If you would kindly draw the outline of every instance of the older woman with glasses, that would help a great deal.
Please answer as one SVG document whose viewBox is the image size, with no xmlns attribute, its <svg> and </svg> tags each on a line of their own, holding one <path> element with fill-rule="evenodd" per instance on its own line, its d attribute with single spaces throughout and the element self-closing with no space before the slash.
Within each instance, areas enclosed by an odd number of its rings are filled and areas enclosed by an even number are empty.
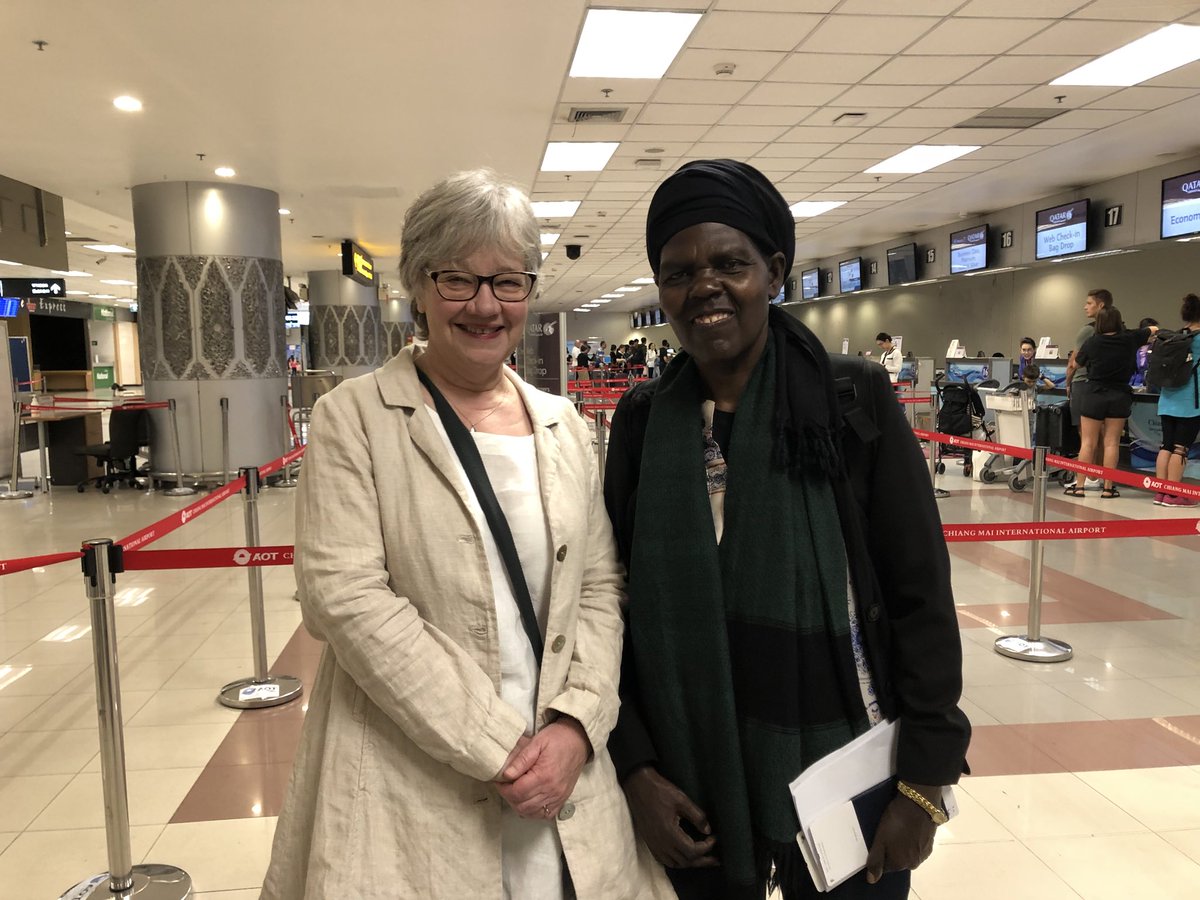
<svg viewBox="0 0 1200 900">
<path fill-rule="evenodd" d="M 262 895 L 269 900 L 396 898 L 634 898 L 672 896 L 666 876 L 636 839 L 605 743 L 616 718 L 621 633 L 621 575 L 602 503 L 589 431 L 567 401 L 531 388 L 504 366 L 524 330 L 540 259 L 539 228 L 526 195 L 488 171 L 452 176 L 418 198 L 405 217 L 401 272 L 426 349 L 408 348 L 371 375 L 345 382 L 315 405 L 297 506 L 296 568 L 306 628 L 326 643 Z"/>
</svg>

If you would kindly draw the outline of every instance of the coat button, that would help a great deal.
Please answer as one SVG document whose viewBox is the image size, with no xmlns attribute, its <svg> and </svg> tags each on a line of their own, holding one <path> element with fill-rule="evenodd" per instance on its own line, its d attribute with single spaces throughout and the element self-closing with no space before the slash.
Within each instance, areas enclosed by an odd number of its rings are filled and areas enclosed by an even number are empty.
<svg viewBox="0 0 1200 900">
<path fill-rule="evenodd" d="M 566 545 L 563 545 L 558 548 L 556 556 L 557 561 L 562 562 L 565 560 L 567 553 L 567 549 Z"/>
<path fill-rule="evenodd" d="M 552 652 L 559 653 L 564 647 L 566 642 L 565 635 L 559 634 L 554 639 L 551 646 Z"/>
<path fill-rule="evenodd" d="M 560 821 L 565 821 L 571 818 L 575 811 L 575 806 L 572 802 L 568 801 L 562 807 L 557 815 L 557 819 Z"/>
<path fill-rule="evenodd" d="M 868 621 L 873 623 L 879 621 L 881 613 L 878 604 L 872 604 L 867 611 L 867 617 Z"/>
</svg>

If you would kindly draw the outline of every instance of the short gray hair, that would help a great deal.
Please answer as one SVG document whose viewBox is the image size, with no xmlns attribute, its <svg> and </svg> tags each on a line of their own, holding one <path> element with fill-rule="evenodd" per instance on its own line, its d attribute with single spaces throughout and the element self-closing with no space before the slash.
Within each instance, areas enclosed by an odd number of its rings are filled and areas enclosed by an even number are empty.
<svg viewBox="0 0 1200 900">
<path fill-rule="evenodd" d="M 451 175 L 421 194 L 406 212 L 401 240 L 400 279 L 411 300 L 413 319 L 418 337 L 428 337 L 425 315 L 418 312 L 416 298 L 427 279 L 426 271 L 433 267 L 464 258 L 481 249 L 492 249 L 521 258 L 527 271 L 538 273 L 541 261 L 540 229 L 528 197 L 521 188 L 489 169 L 483 168 Z"/>
</svg>

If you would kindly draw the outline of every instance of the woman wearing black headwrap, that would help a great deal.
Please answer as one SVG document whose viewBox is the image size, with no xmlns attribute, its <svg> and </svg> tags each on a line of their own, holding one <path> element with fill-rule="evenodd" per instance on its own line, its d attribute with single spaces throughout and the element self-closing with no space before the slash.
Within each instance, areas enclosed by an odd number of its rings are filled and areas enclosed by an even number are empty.
<svg viewBox="0 0 1200 900">
<path fill-rule="evenodd" d="M 663 308 L 683 347 L 660 378 L 635 387 L 622 399 L 614 417 L 605 482 L 606 503 L 630 577 L 621 718 L 609 744 L 640 834 L 669 872 L 681 898 L 761 899 L 768 885 L 779 883 L 787 900 L 816 894 L 794 839 L 798 826 L 786 786 L 804 768 L 885 719 L 901 719 L 898 777 L 935 804 L 963 770 L 970 725 L 957 706 L 961 688 L 961 650 L 950 587 L 948 558 L 922 458 L 881 368 L 856 360 L 832 362 L 810 331 L 770 303 L 791 269 L 795 248 L 793 219 L 785 201 L 762 173 L 740 162 L 717 160 L 687 164 L 661 184 L 649 208 L 647 248 Z M 934 822 L 918 802 L 897 792 L 884 811 L 866 869 L 828 896 L 882 900 L 907 896 L 909 874 L 932 850 Z M 858 383 L 860 395 L 848 405 L 836 388 Z M 905 528 L 896 530 L 891 509 L 906 509 Z M 670 527 L 661 528 L 662 509 L 671 509 Z"/>
</svg>

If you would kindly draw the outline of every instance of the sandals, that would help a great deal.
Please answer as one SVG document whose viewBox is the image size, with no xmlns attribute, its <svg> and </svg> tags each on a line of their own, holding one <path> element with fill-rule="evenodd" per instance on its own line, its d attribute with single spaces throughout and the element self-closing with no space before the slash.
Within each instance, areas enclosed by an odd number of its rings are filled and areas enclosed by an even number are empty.
<svg viewBox="0 0 1200 900">
<path fill-rule="evenodd" d="M 1101 499 L 1112 499 L 1120 497 L 1119 490 L 1115 487 L 1106 488 L 1101 491 L 1100 496 Z"/>
<path fill-rule="evenodd" d="M 1077 484 L 1072 484 L 1064 489 L 1064 494 L 1071 497 L 1082 498 L 1086 496 L 1083 487 Z"/>
</svg>

